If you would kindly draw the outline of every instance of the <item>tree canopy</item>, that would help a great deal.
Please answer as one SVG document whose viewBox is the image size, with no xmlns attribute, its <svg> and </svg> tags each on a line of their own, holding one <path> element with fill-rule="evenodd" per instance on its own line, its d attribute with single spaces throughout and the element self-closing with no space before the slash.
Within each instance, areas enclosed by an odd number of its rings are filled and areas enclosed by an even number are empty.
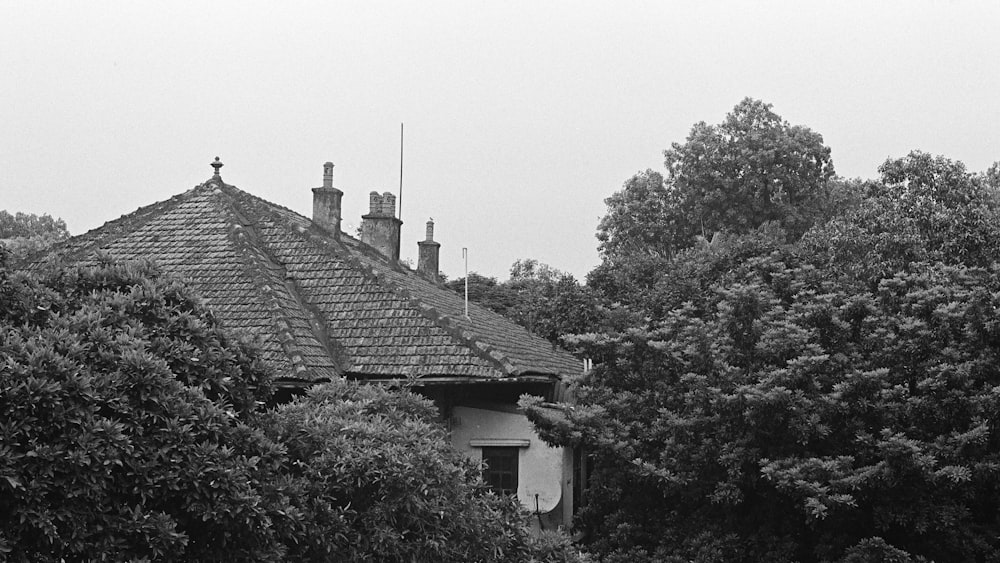
<svg viewBox="0 0 1000 563">
<path fill-rule="evenodd" d="M 802 245 L 818 256 L 819 264 L 826 268 L 848 271 L 872 282 L 917 263 L 941 261 L 945 263 L 987 267 L 1000 259 L 1000 189 L 991 186 L 984 176 L 968 172 L 963 163 L 914 150 L 905 157 L 886 160 L 879 169 L 880 180 L 864 184 L 865 203 L 807 233 Z"/>
<path fill-rule="evenodd" d="M 801 233 L 811 224 L 811 216 L 825 196 L 826 182 L 835 175 L 829 148 L 825 146 L 821 135 L 803 126 L 793 126 L 772 111 L 772 105 L 747 97 L 734 108 L 720 125 L 710 126 L 702 122 L 695 124 L 685 143 L 674 143 L 664 154 L 670 184 L 681 200 L 680 208 L 691 218 L 688 235 L 699 233 L 706 238 L 719 231 L 745 233 L 769 221 L 777 222 L 790 232 Z"/>
<path fill-rule="evenodd" d="M 590 331 L 602 318 L 599 300 L 589 288 L 580 284 L 573 276 L 532 259 L 520 259 L 512 265 L 509 279 L 503 282 L 474 273 L 469 273 L 469 299 L 496 312 L 504 315 L 538 335 L 557 343 L 562 335 Z M 464 295 L 465 287 L 465 277 L 448 281 L 445 285 L 454 291 Z"/>
<path fill-rule="evenodd" d="M 1000 324 L 993 313 L 1000 304 L 997 270 L 930 264 L 883 279 L 873 291 L 853 280 L 833 279 L 798 257 L 779 252 L 738 265 L 709 286 L 700 305 L 689 301 L 671 310 L 660 323 L 612 335 L 577 337 L 577 341 L 599 365 L 576 389 L 579 404 L 556 418 L 530 401 L 524 404 L 548 441 L 584 447 L 593 456 L 595 473 L 579 523 L 597 551 L 631 560 L 836 561 L 878 537 L 896 549 L 935 560 L 982 560 L 1000 549 L 993 532 L 998 524 L 1000 440 L 992 421 L 1000 403 L 994 390 L 999 382 Z"/>
<path fill-rule="evenodd" d="M 993 560 L 1000 551 L 995 531 L 1000 524 L 1000 434 L 995 423 L 1000 407 L 1000 319 L 1000 207 L 995 166 L 983 174 L 970 173 L 962 163 L 917 151 L 885 161 L 876 180 L 850 181 L 835 178 L 829 152 L 815 132 L 783 122 L 765 103 L 746 99 L 719 126 L 696 124 L 686 142 L 666 151 L 667 176 L 642 172 L 607 200 L 608 212 L 598 229 L 602 262 L 588 277 L 588 287 L 620 313 L 597 331 L 563 338 L 596 363 L 594 370 L 574 383 L 576 402 L 557 413 L 534 398 L 521 401 L 545 441 L 584 449 L 591 474 L 576 525 L 588 547 L 608 561 L 815 561 L 819 562 Z"/>
<path fill-rule="evenodd" d="M 605 201 L 609 211 L 599 222 L 597 237 L 601 254 L 606 257 L 646 255 L 653 257 L 669 257 L 676 250 L 690 244 L 688 218 L 679 213 L 681 201 L 676 190 L 668 190 L 662 174 L 648 168 L 626 181 L 622 189 L 608 197 Z"/>
<path fill-rule="evenodd" d="M 70 236 L 65 223 L 62 219 L 53 219 L 49 214 L 38 215 L 19 212 L 12 214 L 4 210 L 0 210 L 0 243 L 7 247 L 14 257 L 18 259 L 43 249 Z"/>
<path fill-rule="evenodd" d="M 733 109 L 719 125 L 695 123 L 685 143 L 674 143 L 664 153 L 667 176 L 651 170 L 639 173 L 626 182 L 624 188 L 607 199 L 608 212 L 598 226 L 599 250 L 606 261 L 625 256 L 671 257 L 678 251 L 694 246 L 699 237 L 710 241 L 717 232 L 740 234 L 749 232 L 768 222 L 777 222 L 791 237 L 801 235 L 820 217 L 824 216 L 838 198 L 836 185 L 830 184 L 834 171 L 829 148 L 825 146 L 821 135 L 803 126 L 793 126 L 772 111 L 770 104 L 747 97 Z"/>
</svg>

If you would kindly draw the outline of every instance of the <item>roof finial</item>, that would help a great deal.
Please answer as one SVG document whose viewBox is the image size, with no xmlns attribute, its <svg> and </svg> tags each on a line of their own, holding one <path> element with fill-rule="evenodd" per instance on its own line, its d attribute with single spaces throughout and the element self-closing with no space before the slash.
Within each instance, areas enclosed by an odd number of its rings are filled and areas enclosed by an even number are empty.
<svg viewBox="0 0 1000 563">
<path fill-rule="evenodd" d="M 220 172 L 220 168 L 225 165 L 220 161 L 220 158 L 216 155 L 215 161 L 210 164 L 215 170 L 214 175 L 216 177 L 221 177 Z"/>
</svg>

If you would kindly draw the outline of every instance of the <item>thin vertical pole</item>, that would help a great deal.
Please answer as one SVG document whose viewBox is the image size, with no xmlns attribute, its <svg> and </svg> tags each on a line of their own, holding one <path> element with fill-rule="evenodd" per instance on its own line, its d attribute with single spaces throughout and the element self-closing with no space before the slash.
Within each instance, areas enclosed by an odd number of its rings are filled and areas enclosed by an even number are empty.
<svg viewBox="0 0 1000 563">
<path fill-rule="evenodd" d="M 403 177 L 403 145 L 404 135 L 403 124 L 401 121 L 400 128 L 400 167 L 399 190 L 399 218 L 402 219 L 402 199 Z"/>
<path fill-rule="evenodd" d="M 468 291 L 468 251 L 467 247 L 463 247 L 462 251 L 465 268 L 465 316 L 468 320 L 469 316 L 469 310 L 468 306 L 469 302 Z"/>
</svg>

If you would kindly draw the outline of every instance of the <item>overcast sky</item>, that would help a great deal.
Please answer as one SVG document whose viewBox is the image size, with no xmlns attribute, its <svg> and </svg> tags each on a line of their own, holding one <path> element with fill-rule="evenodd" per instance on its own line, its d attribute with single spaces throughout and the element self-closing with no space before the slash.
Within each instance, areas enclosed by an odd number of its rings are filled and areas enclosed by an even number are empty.
<svg viewBox="0 0 1000 563">
<path fill-rule="evenodd" d="M 428 217 L 435 218 L 443 271 L 454 278 L 463 274 L 461 247 L 469 247 L 469 269 L 505 279 L 512 261 L 531 257 L 582 277 L 599 261 L 594 233 L 607 197 L 639 169 L 663 170 L 662 149 L 684 140 L 695 121 L 718 123 L 745 96 L 763 99 L 792 124 L 805 125 L 822 134 L 841 176 L 873 177 L 880 162 L 918 149 L 960 160 L 977 172 L 1000 158 L 1000 2 L 924 1 L 872 2 L 374 2 L 0 2 L 0 209 L 62 216 L 74 235 L 181 192 L 211 177 L 210 160 L 221 156 L 225 182 L 308 216 L 311 212 L 311 188 L 321 185 L 323 161 L 335 162 L 335 185 L 344 191 L 344 224 L 356 228 L 367 209 L 367 192 L 399 189 L 399 123 L 406 122 L 402 205 L 403 257 L 414 258 Z"/>
</svg>

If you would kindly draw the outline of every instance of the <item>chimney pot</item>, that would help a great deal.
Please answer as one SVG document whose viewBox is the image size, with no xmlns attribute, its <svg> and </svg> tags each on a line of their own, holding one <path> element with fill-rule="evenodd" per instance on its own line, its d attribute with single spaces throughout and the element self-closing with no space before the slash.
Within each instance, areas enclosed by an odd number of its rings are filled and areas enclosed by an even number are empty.
<svg viewBox="0 0 1000 563">
<path fill-rule="evenodd" d="M 391 192 L 386 191 L 382 196 L 382 206 L 381 211 L 383 215 L 390 217 L 395 217 L 395 212 L 396 196 Z"/>
<path fill-rule="evenodd" d="M 440 243 L 433 241 L 434 221 L 431 219 L 426 222 L 426 240 L 418 242 L 418 260 L 417 271 L 422 273 L 430 277 L 436 281 L 439 279 L 439 257 Z"/>
<path fill-rule="evenodd" d="M 333 172 L 334 164 L 328 161 L 324 164 L 323 187 L 326 188 L 333 188 Z"/>
<path fill-rule="evenodd" d="M 389 191 L 381 195 L 374 190 L 370 194 L 370 203 L 369 214 L 362 216 L 361 235 L 361 241 L 375 249 L 391 261 L 398 261 L 400 252 L 400 232 L 402 221 L 395 217 L 395 208 L 396 196 Z"/>
<path fill-rule="evenodd" d="M 313 222 L 327 230 L 334 238 L 339 239 L 340 235 L 342 212 L 342 200 L 343 192 L 333 186 L 332 174 L 334 166 L 332 162 L 326 162 L 323 167 L 323 187 L 313 188 Z"/>
</svg>

